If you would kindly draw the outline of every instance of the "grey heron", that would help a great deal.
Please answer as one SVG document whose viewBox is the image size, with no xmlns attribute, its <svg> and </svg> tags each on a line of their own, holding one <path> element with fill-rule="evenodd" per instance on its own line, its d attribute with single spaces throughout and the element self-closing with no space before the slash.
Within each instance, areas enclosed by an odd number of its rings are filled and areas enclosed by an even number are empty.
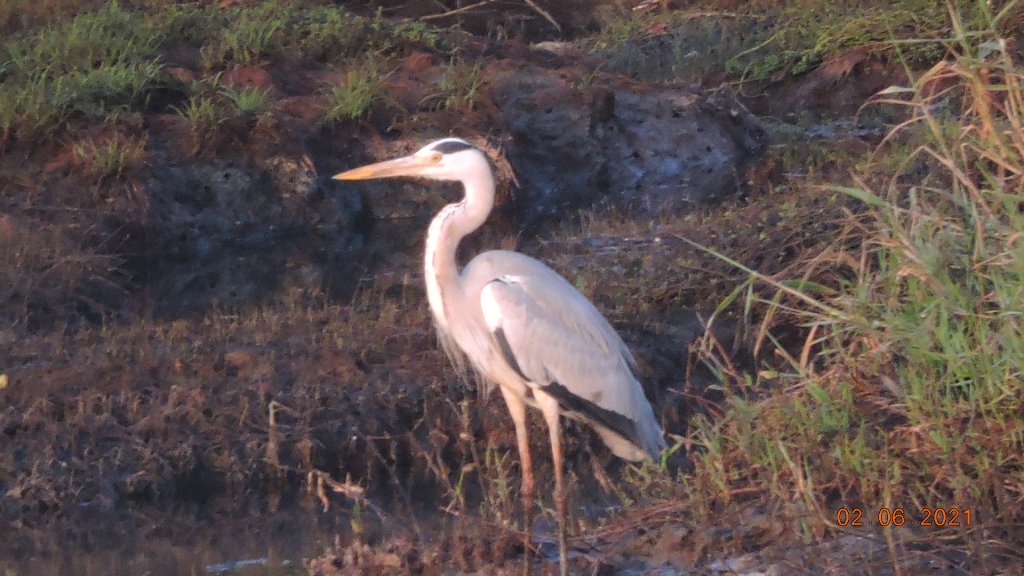
<svg viewBox="0 0 1024 576">
<path fill-rule="evenodd" d="M 555 491 L 561 574 L 567 574 L 566 507 L 559 417 L 563 415 L 589 424 L 615 455 L 633 462 L 656 457 L 666 446 L 661 429 L 639 382 L 634 358 L 614 329 L 587 298 L 547 265 L 517 252 L 496 250 L 478 254 L 460 273 L 455 253 L 462 238 L 482 226 L 494 206 L 495 192 L 494 176 L 485 154 L 463 139 L 447 138 L 430 143 L 411 155 L 355 168 L 333 176 L 341 181 L 407 176 L 461 182 L 465 193 L 461 201 L 445 206 L 432 220 L 427 234 L 424 263 L 427 296 L 440 342 L 456 367 L 462 362 L 460 350 L 483 380 L 498 386 L 514 422 L 521 467 L 527 555 L 529 551 L 530 517 L 534 502 L 534 481 L 529 446 L 526 405 L 540 409 L 548 428 L 555 473 Z"/>
</svg>

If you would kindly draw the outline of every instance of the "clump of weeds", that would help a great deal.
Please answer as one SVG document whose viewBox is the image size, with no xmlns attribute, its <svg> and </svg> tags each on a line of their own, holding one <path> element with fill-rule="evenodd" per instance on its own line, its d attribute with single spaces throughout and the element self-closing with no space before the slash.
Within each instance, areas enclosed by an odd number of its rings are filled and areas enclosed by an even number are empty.
<svg viewBox="0 0 1024 576">
<path fill-rule="evenodd" d="M 281 49 L 285 33 L 294 15 L 294 10 L 290 7 L 274 1 L 260 3 L 253 7 L 232 7 L 227 18 L 228 22 L 214 43 L 206 47 L 204 56 L 208 61 L 227 62 L 238 64 L 255 64 L 278 53 Z"/>
<path fill-rule="evenodd" d="M 228 99 L 235 114 L 242 115 L 248 115 L 258 117 L 264 115 L 270 109 L 271 98 L 269 92 L 256 86 L 246 86 L 239 88 L 226 86 L 221 89 L 221 93 Z"/>
<path fill-rule="evenodd" d="M 432 98 L 437 98 L 440 107 L 446 110 L 463 111 L 471 111 L 475 108 L 483 82 L 482 65 L 478 63 L 472 63 L 460 58 L 454 58 L 445 68 L 438 82 L 438 94 Z"/>
<path fill-rule="evenodd" d="M 825 188 L 852 197 L 861 207 L 849 213 L 844 231 L 830 247 L 805 263 L 797 276 L 764 275 L 723 254 L 718 255 L 751 275 L 724 303 L 760 316 L 749 332 L 754 350 L 771 350 L 776 358 L 752 375 L 729 369 L 720 346 L 703 347 L 701 353 L 722 380 L 722 417 L 695 416 L 689 438 L 695 470 L 686 483 L 692 514 L 702 519 L 768 501 L 778 513 L 798 520 L 795 537 L 814 539 L 849 528 L 850 510 L 862 510 L 888 544 L 894 569 L 903 570 L 907 561 L 897 550 L 915 537 L 933 547 L 970 548 L 972 570 L 994 568 L 1015 555 L 1012 543 L 1020 540 L 1024 437 L 1024 325 L 1024 252 L 1019 241 L 1024 225 L 1019 206 L 1024 200 L 1024 119 L 1024 76 L 1009 52 L 997 17 L 979 31 L 951 8 L 949 26 L 955 33 L 948 57 L 904 86 L 884 91 L 875 105 L 901 106 L 910 114 L 885 137 L 872 161 L 854 174 L 852 184 Z M 802 326 L 802 344 L 784 347 L 774 335 L 784 326 Z M 900 532 L 903 523 L 921 528 Z"/>
<path fill-rule="evenodd" d="M 297 21 L 290 31 L 287 44 L 297 46 L 302 54 L 322 62 L 328 62 L 335 59 L 350 58 L 361 53 L 370 35 L 370 24 L 366 19 L 330 6 L 310 8 L 297 17 Z"/>
<path fill-rule="evenodd" d="M 74 144 L 73 149 L 76 161 L 79 167 L 95 181 L 100 182 L 110 178 L 120 178 L 140 168 L 146 161 L 146 154 L 145 150 L 146 140 L 142 137 L 135 137 L 119 132 L 115 132 L 108 136 L 100 138 L 88 138 Z"/>
<path fill-rule="evenodd" d="M 330 123 L 361 118 L 368 113 L 373 105 L 382 98 L 383 94 L 381 76 L 374 58 L 369 57 L 361 64 L 353 66 L 346 71 L 343 84 L 330 87 L 324 94 L 326 100 L 323 113 L 324 120 Z"/>
<path fill-rule="evenodd" d="M 212 97 L 203 95 L 196 95 L 191 97 L 182 107 L 174 107 L 175 112 L 184 120 L 197 145 L 216 133 L 218 128 L 225 118 L 217 100 Z"/>
</svg>

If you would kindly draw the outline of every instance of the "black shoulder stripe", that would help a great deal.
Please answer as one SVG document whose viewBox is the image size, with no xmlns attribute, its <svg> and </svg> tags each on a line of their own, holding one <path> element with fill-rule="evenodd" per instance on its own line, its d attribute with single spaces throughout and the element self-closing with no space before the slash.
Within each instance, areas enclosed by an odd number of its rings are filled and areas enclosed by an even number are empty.
<svg viewBox="0 0 1024 576">
<path fill-rule="evenodd" d="M 502 328 L 498 327 L 493 333 L 494 338 L 497 343 L 502 356 L 512 369 L 525 381 L 531 381 L 523 373 L 512 351 L 509 343 Z"/>
<path fill-rule="evenodd" d="M 557 382 L 552 381 L 541 388 L 556 399 L 563 410 L 576 413 L 588 420 L 601 425 L 639 447 L 643 446 L 639 438 L 635 424 L 627 417 L 619 413 L 602 407 L 584 398 L 573 393 Z"/>
<path fill-rule="evenodd" d="M 474 148 L 474 146 L 460 139 L 446 139 L 436 144 L 432 149 L 443 154 L 448 154 Z"/>
</svg>

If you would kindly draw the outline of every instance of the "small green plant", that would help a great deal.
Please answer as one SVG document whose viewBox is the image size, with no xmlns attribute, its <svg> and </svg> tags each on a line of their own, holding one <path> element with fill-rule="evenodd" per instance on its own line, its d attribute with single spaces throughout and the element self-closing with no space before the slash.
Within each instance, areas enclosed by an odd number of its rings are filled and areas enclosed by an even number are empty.
<svg viewBox="0 0 1024 576">
<path fill-rule="evenodd" d="M 227 98 L 236 114 L 260 116 L 268 111 L 270 100 L 269 92 L 254 86 L 246 86 L 240 89 L 228 86 L 221 88 L 221 93 Z"/>
<path fill-rule="evenodd" d="M 100 140 L 89 139 L 75 144 L 73 148 L 76 159 L 82 169 L 97 181 L 101 181 L 110 178 L 119 178 L 145 163 L 145 139 L 126 136 L 118 133 L 108 138 Z"/>
<path fill-rule="evenodd" d="M 437 29 L 421 21 L 412 21 L 397 24 L 390 32 L 391 42 L 396 45 L 405 44 L 412 44 L 432 49 L 439 47 L 441 42 L 440 34 Z"/>
<path fill-rule="evenodd" d="M 234 9 L 233 18 L 229 18 L 229 24 L 223 31 L 213 50 L 222 60 L 242 64 L 251 64 L 272 55 L 280 49 L 284 34 L 293 16 L 293 9 L 274 2 L 265 2 L 254 8 L 244 7 Z"/>
<path fill-rule="evenodd" d="M 445 69 L 438 83 L 440 102 L 441 107 L 448 110 L 472 111 L 476 105 L 479 91 L 483 84 L 482 66 L 478 63 L 470 63 L 463 59 L 455 59 Z"/>
<path fill-rule="evenodd" d="M 218 39 L 228 27 L 233 13 L 222 10 L 213 2 L 204 6 L 194 4 L 182 4 L 174 3 L 149 14 L 149 20 L 153 29 L 158 30 L 168 45 L 197 46 L 206 46 Z"/>
<path fill-rule="evenodd" d="M 182 108 L 173 108 L 181 117 L 185 119 L 192 133 L 198 137 L 208 136 L 213 133 L 223 120 L 223 116 L 219 110 L 216 102 L 213 98 L 204 96 L 193 96 Z"/>
<path fill-rule="evenodd" d="M 358 53 L 362 50 L 367 39 L 368 24 L 366 19 L 347 12 L 335 6 L 311 8 L 303 13 L 295 24 L 289 31 L 289 37 L 286 42 L 297 47 L 302 54 L 321 61 L 352 56 Z"/>
<path fill-rule="evenodd" d="M 326 93 L 327 101 L 324 113 L 324 117 L 327 122 L 335 122 L 359 118 L 365 115 L 374 103 L 382 97 L 382 81 L 373 58 L 366 60 L 365 64 L 350 69 L 346 72 L 344 84 L 331 87 Z"/>
</svg>

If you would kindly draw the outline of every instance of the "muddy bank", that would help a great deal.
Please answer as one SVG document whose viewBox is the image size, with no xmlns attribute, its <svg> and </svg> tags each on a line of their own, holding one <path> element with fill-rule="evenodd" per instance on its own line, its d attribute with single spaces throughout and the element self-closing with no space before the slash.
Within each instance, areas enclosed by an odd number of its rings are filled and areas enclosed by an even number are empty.
<svg viewBox="0 0 1024 576">
<path fill-rule="evenodd" d="M 736 196 L 745 167 L 763 150 L 764 136 L 756 120 L 736 101 L 677 88 L 657 87 L 579 66 L 570 58 L 483 58 L 478 62 L 481 92 L 460 116 L 405 94 L 429 90 L 444 71 L 440 57 L 416 50 L 385 78 L 390 95 L 364 121 L 326 125 L 309 114 L 307 101 L 335 73 L 316 63 L 233 69 L 219 78 L 228 86 L 256 86 L 282 95 L 305 85 L 275 117 L 235 117 L 207 140 L 197 140 L 180 117 L 157 111 L 141 117 L 135 129 L 145 133 L 148 165 L 126 178 L 95 182 L 77 170 L 72 151 L 61 147 L 7 151 L 2 163 L 13 198 L 36 198 L 12 211 L 13 238 L 25 239 L 38 226 L 62 226 L 69 239 L 89 239 L 110 252 L 83 281 L 95 291 L 67 285 L 81 301 L 70 304 L 60 286 L 37 292 L 27 283 L 13 287 L 26 315 L 4 342 L 2 364 L 11 384 L 3 391 L 3 516 L 22 525 L 82 507 L 109 510 L 136 503 L 167 503 L 242 492 L 292 493 L 301 488 L 306 473 L 315 468 L 374 488 L 376 494 L 436 483 L 429 477 L 455 467 L 469 452 L 457 436 L 508 438 L 503 426 L 490 430 L 477 415 L 466 422 L 451 394 L 463 395 L 436 353 L 424 312 L 418 261 L 425 220 L 445 201 L 437 186 L 387 182 L 356 188 L 326 179 L 338 169 L 415 147 L 427 136 L 457 133 L 478 141 L 493 157 L 500 173 L 504 214 L 479 243 L 494 243 L 505 232 L 550 235 L 581 210 L 608 207 L 643 218 L 682 211 L 713 198 Z M 384 140 L 373 128 L 405 100 L 410 126 Z M 67 206 L 68 211 L 40 219 L 41 201 Z M 189 77 L 188 57 L 177 55 L 171 64 L 177 77 Z M 381 219 L 411 218 L 409 226 L 388 228 Z M 80 218 L 94 220 L 82 237 Z"/>
</svg>

